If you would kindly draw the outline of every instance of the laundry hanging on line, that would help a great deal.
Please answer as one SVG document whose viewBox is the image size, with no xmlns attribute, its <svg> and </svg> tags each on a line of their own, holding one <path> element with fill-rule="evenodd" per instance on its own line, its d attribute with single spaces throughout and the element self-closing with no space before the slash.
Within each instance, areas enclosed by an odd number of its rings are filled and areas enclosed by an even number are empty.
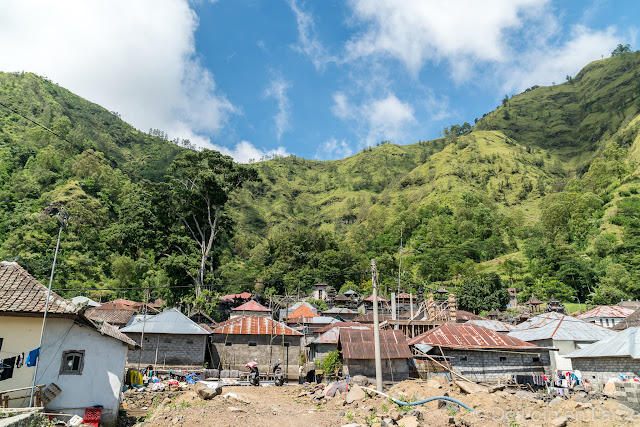
<svg viewBox="0 0 640 427">
<path fill-rule="evenodd" d="M 26 366 L 28 367 L 32 367 L 36 365 L 36 362 L 39 356 L 40 348 L 40 347 L 37 348 L 29 352 L 26 359 Z"/>
<path fill-rule="evenodd" d="M 0 381 L 12 378 L 15 364 L 16 360 L 16 356 L 10 358 L 0 359 Z"/>
</svg>

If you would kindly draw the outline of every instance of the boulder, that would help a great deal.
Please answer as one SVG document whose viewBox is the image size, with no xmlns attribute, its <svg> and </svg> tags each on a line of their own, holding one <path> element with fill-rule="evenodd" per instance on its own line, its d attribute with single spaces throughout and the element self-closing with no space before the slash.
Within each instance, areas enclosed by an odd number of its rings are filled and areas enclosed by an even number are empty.
<svg viewBox="0 0 640 427">
<path fill-rule="evenodd" d="M 356 375 L 352 377 L 350 383 L 356 385 L 361 386 L 368 386 L 369 382 L 368 378 L 366 376 L 360 375 Z"/>
<path fill-rule="evenodd" d="M 421 425 L 419 420 L 415 417 L 404 417 L 398 421 L 398 425 L 404 427 L 420 427 Z"/>
<path fill-rule="evenodd" d="M 495 393 L 495 392 L 504 390 L 507 387 L 503 384 L 497 384 L 489 387 L 488 391 L 490 392 L 488 393 Z"/>
<path fill-rule="evenodd" d="M 561 416 L 551 420 L 550 425 L 554 427 L 565 427 L 569 421 L 567 417 L 563 416 Z"/>
<path fill-rule="evenodd" d="M 196 383 L 195 388 L 198 395 L 204 400 L 208 400 L 212 399 L 216 396 L 220 395 L 222 392 L 222 387 L 211 388 L 201 383 Z"/>
<path fill-rule="evenodd" d="M 402 415 L 396 408 L 392 408 L 389 413 L 389 417 L 394 421 L 398 421 L 401 417 L 402 419 Z"/>
<path fill-rule="evenodd" d="M 356 401 L 362 400 L 366 398 L 366 395 L 364 391 L 360 386 L 356 385 L 354 385 L 349 391 L 347 394 L 346 399 L 346 403 L 349 404 Z"/>
<path fill-rule="evenodd" d="M 563 400 L 563 399 L 559 397 L 556 397 L 550 401 L 548 405 L 550 407 L 556 406 L 556 405 L 560 404 Z"/>
<path fill-rule="evenodd" d="M 475 383 L 471 383 L 466 381 L 459 380 L 454 383 L 459 387 L 461 391 L 468 394 L 477 393 L 488 393 L 488 388 L 484 386 Z"/>
</svg>

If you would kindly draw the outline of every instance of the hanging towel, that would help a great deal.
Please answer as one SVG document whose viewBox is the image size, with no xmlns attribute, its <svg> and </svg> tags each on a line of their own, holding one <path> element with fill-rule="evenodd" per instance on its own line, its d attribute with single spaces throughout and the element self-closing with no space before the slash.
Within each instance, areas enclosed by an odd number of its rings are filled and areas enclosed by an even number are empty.
<svg viewBox="0 0 640 427">
<path fill-rule="evenodd" d="M 26 366 L 28 367 L 32 367 L 36 365 L 36 362 L 39 356 L 40 348 L 40 347 L 37 348 L 29 352 L 26 359 Z"/>
<path fill-rule="evenodd" d="M 10 358 L 0 359 L 0 381 L 12 378 L 16 357 L 12 357 Z"/>
</svg>

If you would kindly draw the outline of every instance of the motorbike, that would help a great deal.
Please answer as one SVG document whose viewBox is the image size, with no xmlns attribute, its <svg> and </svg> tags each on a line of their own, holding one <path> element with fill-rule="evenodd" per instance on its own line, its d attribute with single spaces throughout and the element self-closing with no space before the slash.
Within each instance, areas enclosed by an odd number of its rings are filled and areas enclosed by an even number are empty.
<svg viewBox="0 0 640 427">
<path fill-rule="evenodd" d="M 257 386 L 259 386 L 259 375 L 258 364 L 255 360 L 246 364 L 245 367 L 249 368 L 250 372 L 248 378 L 250 385 Z"/>
<path fill-rule="evenodd" d="M 280 368 L 281 361 L 279 358 L 277 362 L 273 364 L 273 370 L 274 380 L 275 386 L 283 386 L 284 382 L 284 378 L 282 370 L 281 366 Z"/>
</svg>

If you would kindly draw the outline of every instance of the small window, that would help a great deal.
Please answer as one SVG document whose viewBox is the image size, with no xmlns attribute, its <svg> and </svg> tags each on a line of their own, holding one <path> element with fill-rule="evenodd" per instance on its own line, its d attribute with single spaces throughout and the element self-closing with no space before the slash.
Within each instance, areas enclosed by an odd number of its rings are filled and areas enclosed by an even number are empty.
<svg viewBox="0 0 640 427">
<path fill-rule="evenodd" d="M 227 342 L 226 341 L 225 346 L 232 346 L 233 343 L 231 342 Z"/>
<path fill-rule="evenodd" d="M 188 339 L 187 342 L 189 344 L 193 344 L 194 343 L 193 339 Z"/>
<path fill-rule="evenodd" d="M 290 343 L 289 342 L 285 342 L 284 345 L 284 347 L 290 347 Z"/>
<path fill-rule="evenodd" d="M 533 363 L 537 363 L 540 362 L 540 358 L 538 357 L 532 357 L 532 361 Z"/>
<path fill-rule="evenodd" d="M 605 319 L 606 323 L 607 328 L 609 325 L 609 319 Z"/>
<path fill-rule="evenodd" d="M 164 342 L 166 343 L 170 343 L 172 342 L 171 339 L 172 338 L 165 338 Z"/>
<path fill-rule="evenodd" d="M 257 342 L 248 342 L 248 346 L 257 346 Z"/>
<path fill-rule="evenodd" d="M 500 356 L 499 359 L 500 362 L 506 362 L 507 358 L 506 356 Z"/>
<path fill-rule="evenodd" d="M 461 361 L 467 361 L 467 356 L 460 356 L 459 359 Z"/>
<path fill-rule="evenodd" d="M 60 375 L 81 375 L 83 370 L 84 362 L 84 358 L 85 350 L 69 350 L 67 351 L 63 351 L 62 356 L 60 372 Z"/>
</svg>

